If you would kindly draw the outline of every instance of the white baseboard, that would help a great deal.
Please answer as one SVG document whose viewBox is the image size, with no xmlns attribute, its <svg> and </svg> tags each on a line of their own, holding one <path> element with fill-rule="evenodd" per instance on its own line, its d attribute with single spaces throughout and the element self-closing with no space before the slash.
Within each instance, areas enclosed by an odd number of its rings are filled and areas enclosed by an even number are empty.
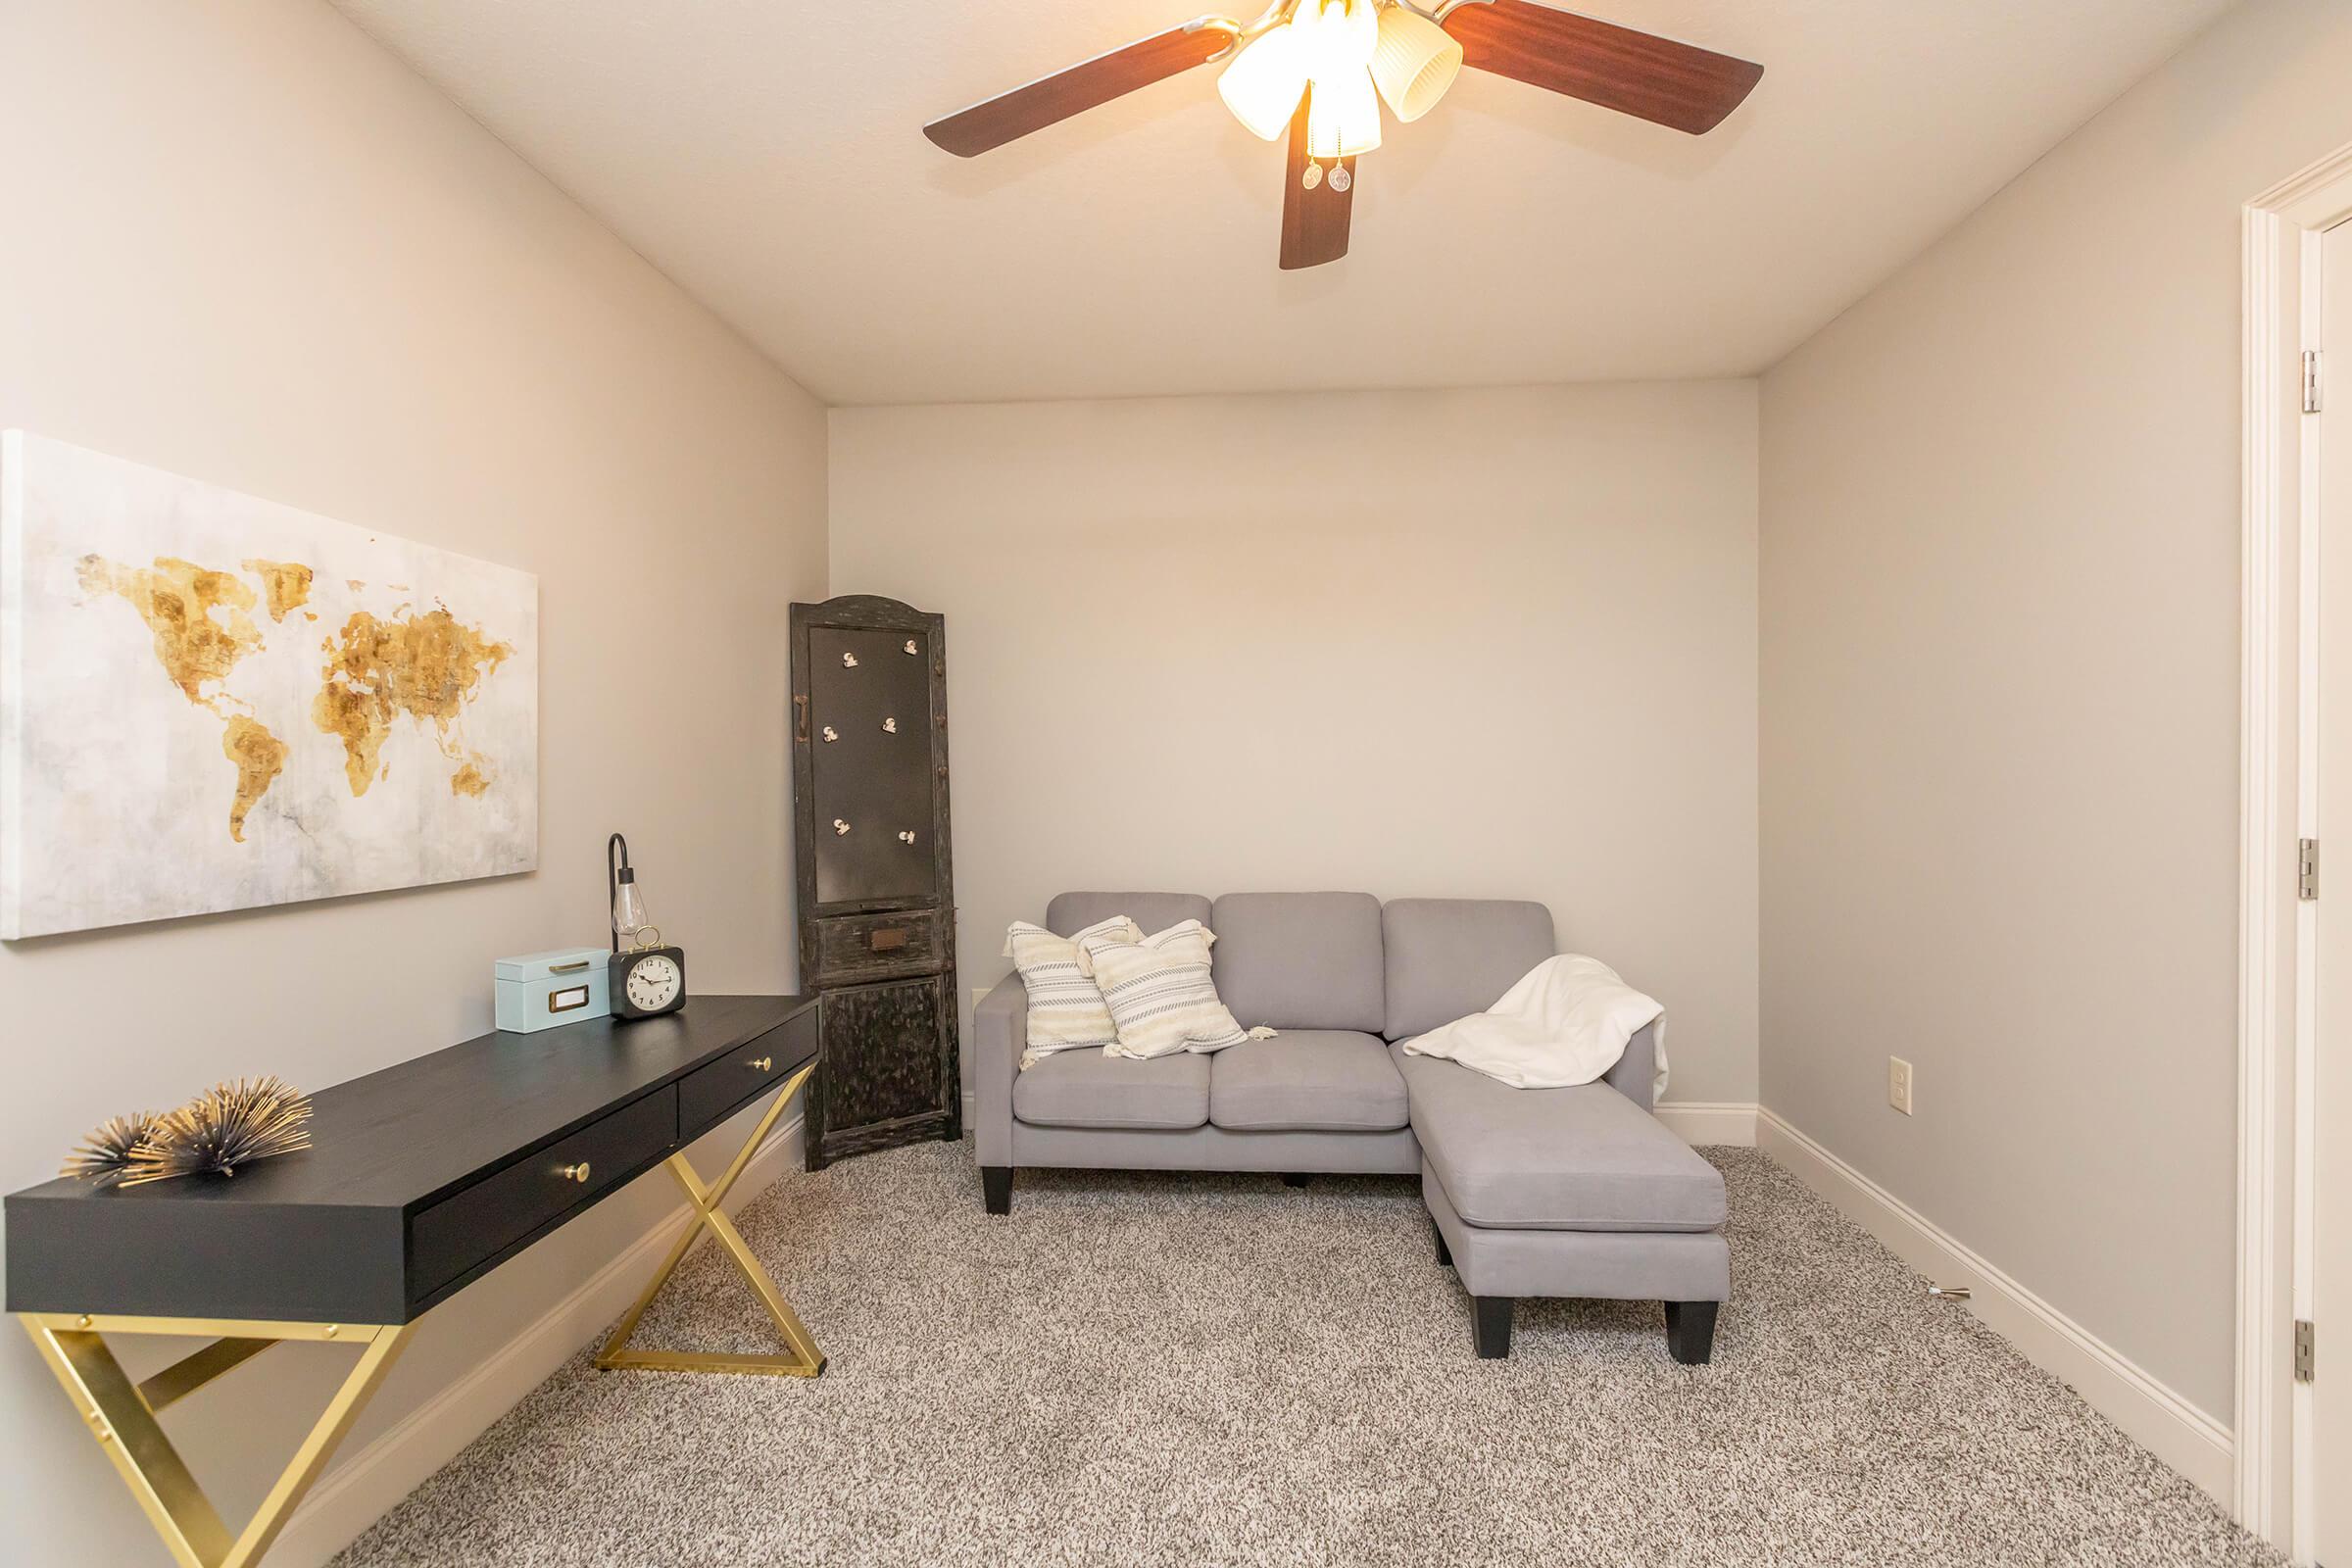
<svg viewBox="0 0 2352 1568">
<path fill-rule="evenodd" d="M 1708 1145 L 1754 1146 L 1757 1141 L 1758 1106 L 1753 1102 L 1662 1102 L 1652 1109 L 1657 1120 L 1692 1146 Z"/>
<path fill-rule="evenodd" d="M 294 1513 L 270 1559 L 284 1568 L 316 1568 L 347 1544 L 556 1371 L 570 1356 L 612 1324 L 635 1298 L 688 1212 L 681 1204 L 514 1338 L 391 1427 L 334 1466 Z M 747 1167 L 723 1206 L 730 1214 L 801 1162 L 803 1120 L 798 1114 L 774 1132 Z"/>
<path fill-rule="evenodd" d="M 1656 1118 L 1691 1145 L 1734 1145 L 1748 1148 L 1756 1143 L 1757 1105 L 1752 1102 L 1669 1102 L 1655 1107 Z M 967 1129 L 977 1120 L 977 1095 L 967 1091 L 963 1097 L 962 1115 Z"/>
<path fill-rule="evenodd" d="M 1968 1307 L 2031 1360 L 2055 1376 L 2155 1455 L 2230 1508 L 2234 1493 L 2234 1446 L 2230 1430 L 1765 1106 L 1756 1115 L 1756 1145 L 1911 1265 L 1941 1285 L 1967 1285 L 1974 1292 Z"/>
</svg>

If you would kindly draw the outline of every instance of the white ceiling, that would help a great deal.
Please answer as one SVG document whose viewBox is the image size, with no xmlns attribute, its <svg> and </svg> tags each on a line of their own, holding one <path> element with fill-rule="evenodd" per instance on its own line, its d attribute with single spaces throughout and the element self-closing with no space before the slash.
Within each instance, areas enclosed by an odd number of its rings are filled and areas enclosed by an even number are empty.
<svg viewBox="0 0 2352 1568">
<path fill-rule="evenodd" d="M 839 404 L 1687 377 L 1757 372 L 1858 298 L 2224 11 L 2233 0 L 1585 0 L 1597 15 L 1764 62 L 1756 95 L 1713 135 L 1695 140 L 1501 78 L 1466 71 L 1446 102 L 1359 163 L 1351 255 L 1332 267 L 1286 274 L 1275 267 L 1283 150 L 1250 137 L 1216 100 L 1213 66 L 1193 71 L 969 162 L 939 152 L 918 133 L 923 122 L 1192 16 L 1203 0 L 334 0 L 821 398 Z"/>
</svg>

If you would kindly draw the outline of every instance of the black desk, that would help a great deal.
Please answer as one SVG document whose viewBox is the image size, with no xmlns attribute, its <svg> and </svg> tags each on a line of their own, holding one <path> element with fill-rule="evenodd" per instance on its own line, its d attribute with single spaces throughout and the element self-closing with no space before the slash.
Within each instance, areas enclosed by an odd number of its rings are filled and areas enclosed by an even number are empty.
<svg viewBox="0 0 2352 1568">
<path fill-rule="evenodd" d="M 695 1210 L 686 1232 L 598 1356 L 600 1366 L 815 1376 L 824 1359 L 718 1205 L 818 1057 L 813 998 L 695 997 L 676 1014 L 632 1022 L 594 1020 L 529 1035 L 494 1033 L 315 1094 L 311 1149 L 256 1164 L 228 1178 L 188 1177 L 123 1190 L 62 1179 L 6 1198 L 7 1308 L 21 1319 L 184 1568 L 245 1568 L 263 1554 L 425 1311 L 658 1164 L 667 1163 Z M 155 1422 L 155 1413 L 270 1346 L 294 1340 L 363 1346 L 361 1361 L 252 1523 L 233 1539 Z M 706 1230 L 744 1271 L 791 1350 L 783 1356 L 631 1350 L 626 1342 L 651 1298 Z M 683 1155 L 686 1146 L 765 1093 L 776 1098 L 724 1175 L 706 1185 Z M 134 1386 L 104 1344 L 107 1333 L 197 1335 L 215 1343 Z"/>
</svg>

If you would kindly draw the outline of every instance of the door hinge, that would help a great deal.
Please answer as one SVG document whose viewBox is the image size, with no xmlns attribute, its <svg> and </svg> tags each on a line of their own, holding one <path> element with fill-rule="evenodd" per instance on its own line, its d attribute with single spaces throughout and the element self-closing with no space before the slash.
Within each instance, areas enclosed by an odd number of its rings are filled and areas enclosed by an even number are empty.
<svg viewBox="0 0 2352 1568">
<path fill-rule="evenodd" d="M 2297 894 L 2300 901 L 2316 901 L 2319 896 L 2319 840 L 2312 838 L 2302 838 L 2298 842 L 2297 878 Z"/>
<path fill-rule="evenodd" d="M 2294 1325 L 2294 1380 L 2299 1383 L 2309 1384 L 2315 1381 L 2315 1326 L 2310 1320 L 2298 1320 Z"/>
<path fill-rule="evenodd" d="M 2305 351 L 2303 358 L 2303 413 L 2316 415 L 2324 410 L 2323 360 L 2322 350 Z"/>
</svg>

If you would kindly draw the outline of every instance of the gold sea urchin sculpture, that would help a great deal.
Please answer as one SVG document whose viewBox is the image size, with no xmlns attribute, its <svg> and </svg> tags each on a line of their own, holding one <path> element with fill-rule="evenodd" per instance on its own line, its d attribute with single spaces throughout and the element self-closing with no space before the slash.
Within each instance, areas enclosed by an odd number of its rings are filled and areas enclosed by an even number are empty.
<svg viewBox="0 0 2352 1568">
<path fill-rule="evenodd" d="M 312 1110 L 309 1100 L 275 1076 L 253 1080 L 238 1080 L 214 1087 L 184 1106 L 158 1119 L 150 1135 L 134 1149 L 119 1184 L 127 1187 L 192 1174 L 213 1173 L 230 1177 L 243 1164 L 312 1147 L 307 1125 Z"/>
<path fill-rule="evenodd" d="M 61 1170 L 63 1176 L 89 1180 L 102 1187 L 114 1185 L 124 1177 L 139 1147 L 152 1137 L 162 1118 L 153 1112 L 139 1112 L 126 1116 L 111 1117 L 92 1130 L 70 1155 Z"/>
</svg>

